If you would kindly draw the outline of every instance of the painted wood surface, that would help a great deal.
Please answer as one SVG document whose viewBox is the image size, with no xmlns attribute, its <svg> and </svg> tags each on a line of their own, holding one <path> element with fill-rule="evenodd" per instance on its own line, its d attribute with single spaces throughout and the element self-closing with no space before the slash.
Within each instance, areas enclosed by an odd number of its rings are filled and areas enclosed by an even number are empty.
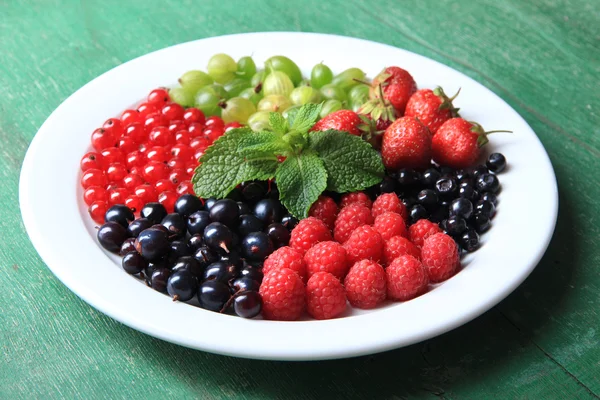
<svg viewBox="0 0 600 400">
<path fill-rule="evenodd" d="M 445 398 L 452 399 L 497 398 L 597 398 L 600 393 L 600 203 L 600 160 L 600 8 L 597 1 L 576 0 L 496 1 L 406 1 L 312 0 L 292 2 L 258 1 L 132 1 L 6 0 L 0 3 L 0 287 L 0 398 L 140 398 L 179 397 L 227 399 L 279 398 L 284 399 L 339 398 Z M 552 159 L 560 189 L 560 209 L 557 229 L 547 254 L 527 281 L 497 307 L 461 328 L 426 342 L 382 354 L 339 361 L 291 363 L 243 360 L 195 351 L 157 340 L 121 325 L 82 302 L 51 274 L 28 241 L 18 209 L 18 175 L 27 146 L 44 120 L 71 93 L 104 71 L 145 53 L 185 41 L 230 33 L 283 30 L 332 33 L 374 40 L 411 50 L 456 68 L 493 90 L 515 108 L 536 131 Z M 252 338 L 240 333 L 240 339 L 252 347 Z"/>
</svg>

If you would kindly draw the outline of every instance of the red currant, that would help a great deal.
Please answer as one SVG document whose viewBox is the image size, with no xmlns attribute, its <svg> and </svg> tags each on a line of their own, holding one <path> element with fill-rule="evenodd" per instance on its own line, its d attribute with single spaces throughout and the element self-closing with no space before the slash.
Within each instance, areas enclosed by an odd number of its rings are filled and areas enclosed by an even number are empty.
<svg viewBox="0 0 600 400">
<path fill-rule="evenodd" d="M 170 174 L 169 175 L 169 180 L 176 186 L 180 183 L 187 179 L 187 174 L 185 170 L 172 170 Z"/>
<path fill-rule="evenodd" d="M 177 120 L 175 121 L 171 121 L 168 127 L 169 132 L 174 136 L 178 131 L 187 129 L 187 125 L 182 121 L 181 120 Z"/>
<path fill-rule="evenodd" d="M 157 200 L 157 194 L 155 189 L 152 185 L 146 184 L 144 184 L 139 186 L 134 189 L 134 194 L 143 201 L 144 205 L 146 203 L 153 202 Z"/>
<path fill-rule="evenodd" d="M 148 103 L 158 106 L 162 106 L 171 100 L 170 99 L 167 89 L 163 88 L 158 88 L 151 91 L 147 99 Z"/>
<path fill-rule="evenodd" d="M 142 122 L 142 118 L 137 110 L 127 109 L 122 113 L 120 118 L 123 125 L 124 126 L 126 127 L 133 123 L 138 123 Z"/>
<path fill-rule="evenodd" d="M 143 143 L 138 146 L 138 151 L 143 154 L 145 155 L 145 154 L 149 148 L 149 146 L 145 143 Z"/>
<path fill-rule="evenodd" d="M 238 122 L 233 122 L 226 124 L 224 127 L 224 131 L 227 132 L 233 129 L 240 128 L 244 126 Z"/>
<path fill-rule="evenodd" d="M 106 177 L 110 183 L 122 183 L 123 179 L 128 173 L 127 169 L 121 163 L 110 164 L 106 171 Z"/>
<path fill-rule="evenodd" d="M 116 141 L 111 131 L 108 131 L 103 128 L 98 128 L 92 133 L 91 140 L 92 145 L 96 151 L 101 151 L 106 148 L 111 147 L 115 145 Z"/>
<path fill-rule="evenodd" d="M 161 179 L 154 184 L 155 191 L 158 193 L 161 193 L 165 191 L 172 191 L 176 188 L 175 187 L 172 182 L 168 179 Z"/>
<path fill-rule="evenodd" d="M 203 135 L 204 127 L 204 125 L 197 123 L 190 123 L 188 126 L 188 132 L 190 133 L 190 137 L 192 138 L 199 137 Z"/>
<path fill-rule="evenodd" d="M 133 173 L 129 173 L 123 178 L 123 182 L 126 189 L 132 190 L 136 187 L 143 184 L 145 182 L 144 181 L 140 175 Z"/>
<path fill-rule="evenodd" d="M 200 110 L 192 107 L 185 110 L 183 117 L 183 119 L 187 124 L 194 123 L 199 123 L 200 125 L 204 125 L 205 123 L 205 117 L 204 113 Z"/>
<path fill-rule="evenodd" d="M 180 196 L 186 194 L 195 194 L 193 188 L 193 184 L 188 180 L 181 182 L 177 187 L 176 191 Z"/>
<path fill-rule="evenodd" d="M 189 146 L 182 144 L 177 144 L 173 146 L 172 145 L 170 152 L 172 156 L 172 157 L 181 159 L 185 161 L 188 161 L 193 155 L 193 149 Z"/>
<path fill-rule="evenodd" d="M 185 165 L 185 160 L 180 159 L 176 158 L 171 158 L 167 163 L 167 164 L 171 170 L 178 169 L 185 169 L 186 163 Z"/>
<path fill-rule="evenodd" d="M 108 200 L 108 194 L 107 190 L 100 186 L 89 186 L 84 192 L 84 201 L 89 207 L 93 203 L 98 201 L 105 202 Z"/>
<path fill-rule="evenodd" d="M 138 197 L 134 195 L 129 195 L 125 200 L 125 204 L 127 207 L 131 209 L 134 214 L 139 215 L 139 213 L 143 207 L 144 205 L 143 201 Z"/>
<path fill-rule="evenodd" d="M 164 116 L 170 121 L 179 120 L 183 119 L 184 113 L 185 112 L 184 108 L 180 105 L 176 103 L 169 103 L 163 106 L 161 111 Z"/>
<path fill-rule="evenodd" d="M 174 136 L 166 127 L 157 127 L 153 128 L 148 137 L 150 144 L 156 146 L 166 146 L 175 143 Z"/>
<path fill-rule="evenodd" d="M 134 174 L 140 176 L 144 175 L 143 174 L 143 171 L 141 166 L 134 166 L 130 168 L 129 167 L 130 174 Z"/>
<path fill-rule="evenodd" d="M 172 213 L 174 210 L 174 205 L 178 197 L 177 193 L 172 191 L 164 191 L 158 195 L 158 202 L 162 204 L 166 209 L 168 213 Z"/>
<path fill-rule="evenodd" d="M 190 145 L 190 136 L 188 131 L 186 130 L 179 130 L 175 135 L 175 142 L 178 144 Z"/>
<path fill-rule="evenodd" d="M 111 164 L 118 163 L 125 164 L 125 157 L 122 151 L 115 147 L 111 147 L 104 149 L 101 153 L 103 157 L 103 162 L 106 168 Z"/>
<path fill-rule="evenodd" d="M 211 143 L 210 142 L 207 138 L 203 137 L 194 137 L 190 142 L 190 147 L 195 150 L 203 149 L 201 150 L 203 150 L 209 147 Z"/>
<path fill-rule="evenodd" d="M 90 215 L 94 222 L 98 224 L 103 224 L 105 221 L 105 216 L 108 206 L 106 202 L 102 201 L 94 201 L 88 209 Z"/>
<path fill-rule="evenodd" d="M 159 146 L 153 146 L 146 152 L 146 156 L 149 161 L 157 161 L 162 163 L 166 163 L 168 159 L 172 156 L 171 155 L 167 149 L 167 148 Z"/>
<path fill-rule="evenodd" d="M 123 126 L 121 120 L 116 118 L 109 118 L 109 119 L 105 121 L 102 127 L 103 128 L 108 131 L 112 132 L 114 138 L 118 138 L 122 135 L 123 131 Z"/>
<path fill-rule="evenodd" d="M 125 199 L 130 195 L 130 191 L 124 188 L 115 188 L 109 191 L 109 202 L 108 200 L 109 205 L 124 204 L 125 204 Z"/>
<path fill-rule="evenodd" d="M 212 116 L 208 118 L 207 118 L 205 123 L 205 127 L 207 128 L 218 129 L 223 130 L 225 125 L 223 120 L 220 117 L 216 116 Z"/>
<path fill-rule="evenodd" d="M 84 189 L 86 189 L 92 186 L 99 186 L 103 187 L 107 185 L 107 180 L 105 175 L 103 171 L 99 169 L 89 169 L 84 172 L 81 180 L 81 184 Z"/>
<path fill-rule="evenodd" d="M 121 150 L 123 154 L 127 154 L 137 149 L 138 147 L 137 145 L 131 137 L 121 137 L 118 142 L 117 147 Z"/>
<path fill-rule="evenodd" d="M 195 149 L 194 158 L 196 160 L 198 160 L 204 155 L 205 149 L 202 149 L 198 148 L 200 149 Z"/>
<path fill-rule="evenodd" d="M 143 103 L 138 106 L 137 111 L 140 115 L 141 123 L 145 118 L 145 117 L 157 111 L 158 109 L 155 105 L 148 103 Z"/>
<path fill-rule="evenodd" d="M 141 153 L 142 152 L 136 150 L 131 152 L 127 154 L 125 164 L 130 171 L 131 172 L 132 167 L 140 167 L 146 164 L 146 158 L 145 154 Z"/>
<path fill-rule="evenodd" d="M 165 127 L 169 124 L 167 120 L 162 114 L 158 113 L 154 113 L 147 116 L 144 122 L 144 125 L 146 132 L 150 132 L 156 127 L 161 126 Z"/>
<path fill-rule="evenodd" d="M 143 176 L 145 180 L 149 183 L 154 183 L 161 179 L 168 178 L 170 171 L 168 167 L 165 163 L 154 161 L 149 161 L 143 168 Z"/>
<path fill-rule="evenodd" d="M 196 161 L 195 163 L 189 164 L 187 165 L 185 170 L 187 175 L 190 177 L 193 176 L 195 170 L 198 166 L 198 164 Z"/>
<path fill-rule="evenodd" d="M 137 122 L 131 124 L 125 129 L 124 136 L 126 137 L 130 137 L 136 144 L 140 144 L 144 142 L 148 139 L 148 135 L 147 135 L 143 125 Z"/>
<path fill-rule="evenodd" d="M 103 169 L 103 158 L 100 153 L 92 152 L 87 152 L 82 158 L 80 162 L 80 166 L 82 171 L 86 171 L 93 168 L 98 169 Z"/>
</svg>

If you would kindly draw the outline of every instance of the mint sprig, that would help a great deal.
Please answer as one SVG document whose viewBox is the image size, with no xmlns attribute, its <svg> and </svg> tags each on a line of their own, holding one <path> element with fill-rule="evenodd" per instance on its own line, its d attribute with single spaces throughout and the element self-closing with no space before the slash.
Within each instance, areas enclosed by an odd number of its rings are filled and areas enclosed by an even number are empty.
<svg viewBox="0 0 600 400">
<path fill-rule="evenodd" d="M 308 132 L 320 115 L 321 105 L 315 104 L 306 104 L 299 109 L 292 121 L 285 119 L 280 113 L 271 113 L 269 117 L 271 131 L 254 132 L 248 128 L 240 128 L 231 130 L 214 142 L 200 159 L 200 165 L 196 170 L 192 180 L 195 192 L 200 197 L 206 198 L 211 197 L 222 198 L 243 181 L 256 180 L 276 179 L 282 204 L 297 218 L 306 218 L 310 207 L 325 189 L 340 192 L 347 192 L 365 189 L 381 181 L 384 174 L 384 169 L 380 154 L 359 137 L 340 131 Z"/>
</svg>

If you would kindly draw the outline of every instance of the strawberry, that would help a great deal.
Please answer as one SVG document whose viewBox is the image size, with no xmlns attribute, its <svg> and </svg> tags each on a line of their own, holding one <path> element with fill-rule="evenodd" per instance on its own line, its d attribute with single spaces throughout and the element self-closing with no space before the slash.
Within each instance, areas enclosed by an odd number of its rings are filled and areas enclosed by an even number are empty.
<svg viewBox="0 0 600 400">
<path fill-rule="evenodd" d="M 423 89 L 419 90 L 411 96 L 407 104 L 405 112 L 405 116 L 410 116 L 418 119 L 434 134 L 445 121 L 459 116 L 458 109 L 453 106 L 452 101 L 459 95 L 460 89 L 453 97 L 448 98 L 440 86 L 433 90 L 427 89 Z"/>
<path fill-rule="evenodd" d="M 431 135 L 428 129 L 424 125 L 414 118 L 410 117 L 403 117 L 396 120 L 391 126 L 387 128 L 383 136 L 381 152 L 384 165 L 387 169 L 393 171 L 402 168 L 419 168 L 428 166 L 431 159 Z"/>
<path fill-rule="evenodd" d="M 467 121 L 461 118 L 452 118 L 444 123 L 438 130 L 432 140 L 432 150 L 433 160 L 442 165 L 458 169 L 461 168 L 466 168 L 474 164 L 480 155 L 482 146 L 488 143 L 487 135 L 494 132 L 511 132 L 509 131 L 491 131 L 485 132 L 481 125 L 477 123 Z"/>
<path fill-rule="evenodd" d="M 346 131 L 353 135 L 360 136 L 361 132 L 358 126 L 364 123 L 357 113 L 351 110 L 340 110 L 326 116 L 320 120 L 312 127 L 311 131 L 325 131 L 330 129 L 342 131 Z"/>
<path fill-rule="evenodd" d="M 383 92 L 383 98 L 389 102 L 395 109 L 400 116 L 404 114 L 407 103 L 412 94 L 416 92 L 417 86 L 412 76 L 405 69 L 393 66 L 387 68 L 374 78 L 370 91 L 370 98 L 375 99 L 381 97 L 381 92 Z"/>
</svg>

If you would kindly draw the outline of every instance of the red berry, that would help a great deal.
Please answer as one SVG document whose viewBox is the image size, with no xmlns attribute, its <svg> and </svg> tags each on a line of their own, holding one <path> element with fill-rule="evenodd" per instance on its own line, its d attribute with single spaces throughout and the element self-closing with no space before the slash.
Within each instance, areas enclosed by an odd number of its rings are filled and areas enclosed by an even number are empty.
<svg viewBox="0 0 600 400">
<path fill-rule="evenodd" d="M 159 127 L 167 127 L 168 123 L 168 121 L 162 114 L 158 113 L 154 113 L 147 116 L 144 121 L 144 128 L 149 134 L 154 128 Z"/>
<path fill-rule="evenodd" d="M 186 165 L 186 161 L 175 158 L 171 158 L 167 163 L 168 167 L 172 170 L 181 169 L 181 170 L 185 170 L 187 163 Z"/>
<path fill-rule="evenodd" d="M 132 123 L 125 129 L 124 136 L 132 139 L 134 143 L 138 144 L 138 145 L 144 142 L 149 138 L 146 132 L 142 123 Z"/>
<path fill-rule="evenodd" d="M 190 140 L 190 147 L 195 150 L 204 150 L 209 147 L 211 143 L 210 142 L 207 138 L 200 136 L 201 137 L 196 137 Z"/>
<path fill-rule="evenodd" d="M 144 158 L 145 156 L 145 154 L 150 147 L 145 143 L 143 143 L 139 145 L 138 150 L 140 153 L 144 154 Z"/>
<path fill-rule="evenodd" d="M 172 157 L 181 159 L 186 161 L 191 159 L 192 158 L 194 153 L 193 149 L 189 146 L 182 144 L 174 144 L 176 145 L 172 146 L 170 152 Z"/>
<path fill-rule="evenodd" d="M 109 205 L 124 204 L 126 199 L 130 194 L 130 191 L 126 189 L 122 188 L 115 188 L 110 190 L 109 191 L 109 199 L 108 201 Z"/>
<path fill-rule="evenodd" d="M 421 258 L 423 265 L 427 268 L 430 281 L 435 283 L 444 281 L 452 276 L 460 266 L 460 262 L 458 248 L 454 240 L 449 236 L 443 233 L 437 233 L 425 239 L 421 252 Z"/>
<path fill-rule="evenodd" d="M 373 217 L 370 210 L 366 207 L 360 204 L 354 203 L 356 204 L 351 204 L 341 209 L 335 221 L 334 228 L 334 236 L 335 240 L 342 244 L 347 241 L 353 231 L 357 228 L 364 225 L 371 225 L 373 222 Z"/>
<path fill-rule="evenodd" d="M 183 130 L 187 130 L 187 126 L 184 121 L 178 120 L 173 120 L 175 121 L 171 121 L 167 128 L 170 133 L 174 137 L 177 132 Z"/>
<path fill-rule="evenodd" d="M 125 177 L 128 173 L 127 169 L 121 163 L 110 164 L 106 171 L 106 176 L 109 183 L 121 183 Z"/>
<path fill-rule="evenodd" d="M 156 112 L 158 109 L 155 105 L 148 103 L 141 103 L 136 110 L 140 115 L 141 122 L 143 122 L 144 119 L 145 121 L 145 117 L 151 114 Z"/>
<path fill-rule="evenodd" d="M 408 212 L 405 206 L 395 193 L 384 193 L 375 200 L 371 211 L 374 218 L 386 212 L 393 212 L 398 214 L 402 216 L 405 221 L 409 220 L 408 219 Z"/>
<path fill-rule="evenodd" d="M 331 129 L 345 131 L 352 135 L 359 136 L 362 134 L 358 126 L 364 123 L 357 113 L 351 110 L 339 110 L 328 115 L 318 121 L 311 129 L 311 131 L 326 131 Z"/>
<path fill-rule="evenodd" d="M 157 199 L 157 194 L 155 188 L 151 185 L 147 184 L 143 184 L 136 187 L 133 192 L 144 204 L 151 202 L 155 202 Z"/>
<path fill-rule="evenodd" d="M 111 131 L 108 131 L 102 128 L 97 128 L 92 134 L 91 139 L 91 143 L 94 149 L 99 152 L 103 150 L 116 144 L 116 139 L 113 135 Z"/>
<path fill-rule="evenodd" d="M 103 157 L 103 163 L 107 169 L 109 165 L 117 163 L 125 164 L 125 157 L 122 151 L 115 147 L 109 147 L 104 149 L 101 153 Z"/>
<path fill-rule="evenodd" d="M 180 183 L 186 180 L 187 180 L 188 173 L 184 170 L 172 170 L 169 175 L 169 179 L 173 184 L 175 186 L 179 185 L 179 183 Z"/>
<path fill-rule="evenodd" d="M 216 116 L 212 116 L 208 118 L 207 118 L 205 122 L 205 128 L 209 128 L 223 130 L 225 125 L 223 120 L 220 117 Z"/>
<path fill-rule="evenodd" d="M 141 167 L 145 164 L 147 160 L 145 155 L 139 151 L 134 151 L 129 153 L 128 153 L 125 160 L 125 164 L 128 169 L 132 172 L 131 169 L 134 167 Z"/>
<path fill-rule="evenodd" d="M 190 133 L 190 137 L 192 138 L 199 137 L 203 137 L 204 127 L 204 125 L 199 123 L 190 123 L 188 126 L 188 132 Z"/>
<path fill-rule="evenodd" d="M 159 180 L 167 178 L 170 172 L 170 171 L 167 165 L 161 162 L 153 161 L 149 161 L 143 168 L 142 177 L 149 183 L 154 183 Z"/>
<path fill-rule="evenodd" d="M 224 131 L 227 132 L 233 129 L 240 128 L 244 126 L 238 122 L 234 122 L 236 121 L 229 123 L 224 126 Z"/>
<path fill-rule="evenodd" d="M 361 260 L 353 265 L 350 269 L 344 280 L 344 284 L 348 301 L 354 307 L 362 309 L 370 309 L 374 308 L 386 299 L 386 274 L 384 268 L 377 262 L 370 260 Z"/>
<path fill-rule="evenodd" d="M 156 193 L 161 193 L 167 191 L 174 191 L 175 187 L 172 182 L 168 179 L 162 179 L 157 181 L 154 185 L 154 186 Z"/>
<path fill-rule="evenodd" d="M 174 205 L 178 197 L 179 197 L 177 193 L 172 191 L 164 191 L 158 195 L 158 202 L 162 204 L 166 209 L 168 213 L 172 213 L 174 210 Z"/>
<path fill-rule="evenodd" d="M 188 180 L 182 182 L 177 186 L 176 191 L 178 195 L 191 194 L 195 194 L 192 182 Z"/>
<path fill-rule="evenodd" d="M 442 232 L 442 229 L 436 224 L 428 220 L 424 219 L 420 219 L 409 227 L 409 238 L 412 243 L 419 248 L 423 246 L 425 239 L 433 234 Z"/>
<path fill-rule="evenodd" d="M 416 258 L 420 259 L 421 253 L 418 247 L 404 237 L 400 236 L 395 236 L 384 242 L 383 259 L 385 265 L 390 265 L 394 259 L 402 255 L 408 254 Z"/>
<path fill-rule="evenodd" d="M 190 177 L 192 177 L 197 166 L 199 165 L 198 162 L 194 162 L 192 163 L 187 165 L 185 170 L 187 175 Z"/>
<path fill-rule="evenodd" d="M 309 216 L 317 218 L 323 221 L 331 231 L 333 229 L 335 221 L 337 216 L 338 210 L 337 204 L 335 202 L 332 198 L 327 196 L 322 195 L 314 202 L 309 211 Z"/>
<path fill-rule="evenodd" d="M 191 140 L 189 132 L 186 130 L 180 130 L 176 132 L 175 137 L 175 142 L 179 144 L 189 145 Z"/>
<path fill-rule="evenodd" d="M 88 211 L 93 221 L 99 224 L 103 224 L 105 221 L 105 216 L 108 206 L 106 202 L 102 201 L 95 201 L 89 206 Z"/>
<path fill-rule="evenodd" d="M 154 161 L 158 162 L 165 163 L 170 159 L 170 154 L 167 148 L 166 147 L 156 146 L 152 146 L 146 153 L 146 158 L 150 161 Z"/>
<path fill-rule="evenodd" d="M 363 192 L 354 192 L 345 194 L 341 198 L 340 205 L 340 209 L 354 203 L 358 203 L 363 205 L 368 208 L 372 208 L 372 202 L 368 195 Z"/>
<path fill-rule="evenodd" d="M 182 120 L 183 118 L 184 112 L 184 108 L 180 105 L 176 103 L 167 103 L 162 107 L 161 112 L 169 121 Z"/>
<path fill-rule="evenodd" d="M 394 171 L 403 168 L 425 168 L 431 163 L 431 155 L 432 137 L 429 131 L 424 125 L 414 118 L 410 117 L 401 117 L 395 121 L 388 127 L 383 135 L 381 153 L 384 166 L 389 170 Z"/>
<path fill-rule="evenodd" d="M 152 129 L 148 136 L 148 140 L 151 146 L 164 146 L 171 145 L 175 143 L 175 138 L 173 134 L 167 128 L 163 126 L 159 126 Z"/>
<path fill-rule="evenodd" d="M 458 169 L 472 166 L 477 160 L 481 153 L 481 147 L 488 142 L 487 134 L 479 124 L 470 122 L 460 118 L 452 118 L 444 123 L 437 131 L 432 140 L 432 156 L 434 160 L 441 165 L 447 166 Z"/>
<path fill-rule="evenodd" d="M 152 90 L 149 94 L 147 99 L 148 103 L 149 103 L 158 107 L 160 107 L 164 105 L 170 101 L 170 98 L 167 89 L 163 88 L 159 88 Z"/>
<path fill-rule="evenodd" d="M 127 109 L 122 113 L 120 118 L 123 126 L 126 127 L 134 123 L 138 123 L 142 122 L 142 118 L 137 110 Z"/>
<path fill-rule="evenodd" d="M 123 126 L 121 120 L 116 118 L 109 118 L 109 119 L 105 121 L 102 127 L 103 128 L 107 131 L 110 131 L 114 138 L 116 139 L 120 138 L 123 133 Z"/>
<path fill-rule="evenodd" d="M 291 233 L 290 246 L 291 247 L 303 253 L 303 254 L 315 244 L 323 241 L 327 241 L 332 239 L 330 230 L 327 227 L 322 221 L 313 217 L 308 217 L 308 218 L 301 220 Z"/>
<path fill-rule="evenodd" d="M 131 151 L 135 151 L 138 147 L 137 143 L 130 137 L 121 137 L 118 142 L 117 144 L 117 148 L 122 151 L 123 154 L 127 154 L 131 152 Z"/>
<path fill-rule="evenodd" d="M 406 107 L 405 116 L 416 118 L 428 128 L 434 135 L 443 123 L 453 117 L 458 117 L 458 109 L 454 108 L 452 101 L 454 98 L 448 98 L 445 94 L 442 88 L 439 87 L 434 90 L 428 89 L 423 89 L 419 90 L 412 95 L 409 100 Z"/>
<path fill-rule="evenodd" d="M 205 151 L 205 149 L 197 149 L 194 154 L 194 159 L 196 160 L 200 160 L 200 158 L 204 155 Z"/>
<path fill-rule="evenodd" d="M 212 143 L 224 134 L 224 130 L 215 128 L 208 128 L 204 130 L 203 134 L 205 138 L 206 138 Z"/>
<path fill-rule="evenodd" d="M 125 200 L 124 204 L 135 214 L 139 214 L 139 213 L 144 205 L 143 201 L 137 196 L 133 195 L 129 195 Z M 171 212 L 173 211 L 168 211 Z"/>
<path fill-rule="evenodd" d="M 309 277 L 318 272 L 322 271 L 329 272 L 342 281 L 348 271 L 349 265 L 347 258 L 346 251 L 342 245 L 337 242 L 331 241 L 324 241 L 316 244 L 305 253 L 304 259 Z"/>
<path fill-rule="evenodd" d="M 399 115 L 403 115 L 405 111 L 406 105 L 413 93 L 415 93 L 417 89 L 416 83 L 411 75 L 405 70 L 395 66 L 388 67 L 373 80 L 371 90 L 373 96 L 379 98 L 378 85 L 382 84 L 382 88 L 385 100 L 389 101 L 399 114 Z"/>
<path fill-rule="evenodd" d="M 80 166 L 82 171 L 86 171 L 90 169 L 103 169 L 103 158 L 101 154 L 96 152 L 87 152 L 82 158 L 80 162 Z"/>
<path fill-rule="evenodd" d="M 108 193 L 106 189 L 100 186 L 91 186 L 84 190 L 84 201 L 88 206 L 95 202 L 106 202 L 108 199 Z"/>
<path fill-rule="evenodd" d="M 364 259 L 368 259 L 379 262 L 382 257 L 384 243 L 379 233 L 372 227 L 367 225 L 363 225 L 355 229 L 344 244 L 344 248 L 346 249 L 348 261 L 352 264 Z"/>
<path fill-rule="evenodd" d="M 86 189 L 92 186 L 99 186 L 104 187 L 107 183 L 107 179 L 104 172 L 102 170 L 93 168 L 94 169 L 89 169 L 82 174 L 81 184 L 84 189 Z"/>
<path fill-rule="evenodd" d="M 307 311 L 313 318 L 321 320 L 334 318 L 337 317 L 345 311 L 347 306 L 346 301 L 346 297 L 344 288 L 340 281 L 333 274 L 326 272 L 317 272 L 309 278 L 306 288 L 306 299 Z"/>
<path fill-rule="evenodd" d="M 136 187 L 144 183 L 144 181 L 140 175 L 132 173 L 128 173 L 123 179 L 123 182 L 126 189 L 132 190 Z"/>
<path fill-rule="evenodd" d="M 419 260 L 409 255 L 402 255 L 394 260 L 386 269 L 386 273 L 387 295 L 389 299 L 401 301 L 406 301 L 414 298 L 422 294 L 426 291 L 429 282 L 428 271 Z"/>
<path fill-rule="evenodd" d="M 263 299 L 263 315 L 266 319 L 277 320 L 297 320 L 302 314 L 305 308 L 305 289 L 301 278 L 297 273 L 288 268 L 271 270 L 267 275 L 266 273 L 258 291 Z"/>
<path fill-rule="evenodd" d="M 299 251 L 288 246 L 284 246 L 276 250 L 270 255 L 268 256 L 263 265 L 263 272 L 265 275 L 272 271 L 284 268 L 288 268 L 294 271 L 302 278 L 303 282 L 306 282 L 308 278 L 306 267 L 302 252 Z"/>
<path fill-rule="evenodd" d="M 197 123 L 201 125 L 205 125 L 205 117 L 204 113 L 200 110 L 192 107 L 185 110 L 183 117 L 183 119 L 188 125 L 191 123 Z"/>
<path fill-rule="evenodd" d="M 137 175 L 142 176 L 142 168 L 137 166 L 132 166 L 134 167 L 129 168 L 130 173 L 133 174 Z"/>
<path fill-rule="evenodd" d="M 379 215 L 375 218 L 374 227 L 380 234 L 383 240 L 386 241 L 391 238 L 399 235 L 405 237 L 409 236 L 404 218 L 400 215 L 396 213 L 390 212 L 386 212 Z"/>
</svg>

